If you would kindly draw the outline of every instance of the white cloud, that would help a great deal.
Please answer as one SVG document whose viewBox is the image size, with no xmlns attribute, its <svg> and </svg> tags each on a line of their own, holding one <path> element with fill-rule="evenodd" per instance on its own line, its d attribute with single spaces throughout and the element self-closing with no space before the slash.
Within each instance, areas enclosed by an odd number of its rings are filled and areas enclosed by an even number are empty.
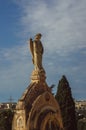
<svg viewBox="0 0 86 130">
<path fill-rule="evenodd" d="M 43 41 L 46 47 L 47 51 L 52 52 L 59 50 L 60 52 L 63 51 L 63 53 L 68 52 L 72 50 L 72 51 L 76 48 L 80 48 L 86 46 L 85 41 L 86 43 L 86 36 L 85 38 L 86 30 L 86 10 L 85 5 L 86 7 L 86 2 L 85 0 L 79 1 L 81 0 L 65 0 L 67 1 L 61 0 L 53 0 L 53 2 L 45 1 L 36 1 L 32 0 L 32 2 L 27 0 L 23 1 L 22 1 L 20 5 L 22 7 L 21 22 L 22 27 L 23 25 L 23 30 L 22 30 L 24 34 L 25 35 L 29 37 L 28 34 L 33 36 L 37 33 L 40 32 L 43 34 Z M 29 33 L 30 31 L 30 34 Z"/>
</svg>

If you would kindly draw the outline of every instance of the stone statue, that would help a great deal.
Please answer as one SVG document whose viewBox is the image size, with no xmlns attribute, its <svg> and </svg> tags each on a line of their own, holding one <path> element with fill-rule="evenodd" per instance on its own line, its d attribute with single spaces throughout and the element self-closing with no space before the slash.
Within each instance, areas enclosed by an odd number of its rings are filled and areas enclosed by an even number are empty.
<svg viewBox="0 0 86 130">
<path fill-rule="evenodd" d="M 44 51 L 42 43 L 40 40 L 42 35 L 39 33 L 35 35 L 35 38 L 33 42 L 31 38 L 29 41 L 30 45 L 30 50 L 32 55 L 32 59 L 35 69 L 36 70 L 40 71 L 38 70 L 44 70 L 42 66 L 42 56 Z"/>
</svg>

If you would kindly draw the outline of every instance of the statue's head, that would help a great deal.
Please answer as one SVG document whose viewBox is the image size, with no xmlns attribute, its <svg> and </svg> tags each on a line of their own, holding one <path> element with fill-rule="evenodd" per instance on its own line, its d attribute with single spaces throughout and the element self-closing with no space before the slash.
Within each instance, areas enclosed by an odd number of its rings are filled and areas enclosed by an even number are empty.
<svg viewBox="0 0 86 130">
<path fill-rule="evenodd" d="M 42 35 L 43 34 L 39 33 L 35 35 L 35 40 L 40 40 L 42 36 Z"/>
</svg>

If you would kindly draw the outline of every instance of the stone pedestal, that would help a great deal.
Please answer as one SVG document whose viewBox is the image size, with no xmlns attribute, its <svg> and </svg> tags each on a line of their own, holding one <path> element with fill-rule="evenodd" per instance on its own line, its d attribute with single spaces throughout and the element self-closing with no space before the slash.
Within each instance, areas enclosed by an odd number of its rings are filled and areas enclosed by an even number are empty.
<svg viewBox="0 0 86 130">
<path fill-rule="evenodd" d="M 33 70 L 31 77 L 31 81 L 32 83 L 34 82 L 38 83 L 36 82 L 43 82 L 41 83 L 45 82 L 46 76 L 45 72 L 42 68 L 41 70 Z"/>
</svg>

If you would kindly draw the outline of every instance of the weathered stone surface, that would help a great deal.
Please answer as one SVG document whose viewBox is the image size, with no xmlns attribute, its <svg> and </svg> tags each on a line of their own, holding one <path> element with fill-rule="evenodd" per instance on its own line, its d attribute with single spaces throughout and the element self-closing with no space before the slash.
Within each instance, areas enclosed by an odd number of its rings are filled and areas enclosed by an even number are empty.
<svg viewBox="0 0 86 130">
<path fill-rule="evenodd" d="M 38 56 L 39 53 L 35 54 L 33 55 L 33 51 L 32 52 L 32 53 L 34 60 L 35 69 L 33 71 L 31 77 L 31 82 L 30 84 L 25 91 L 19 100 L 16 106 L 16 108 L 13 120 L 12 129 L 13 130 L 62 130 L 63 128 L 61 116 L 60 109 L 58 104 L 51 92 L 51 90 L 48 86 L 45 80 L 46 80 L 46 74 L 42 66 L 42 64 L 41 62 L 37 62 L 39 61 Z M 38 39 L 40 39 L 37 34 L 37 45 L 39 41 Z M 32 48 L 33 44 L 31 41 L 31 46 Z M 34 53 L 35 53 L 36 49 L 35 47 Z M 37 56 L 34 57 L 34 56 L 35 55 Z M 38 59 L 35 59 L 36 58 Z M 41 58 L 40 59 L 41 61 Z"/>
<path fill-rule="evenodd" d="M 17 104 L 15 114 L 14 116 L 12 130 L 36 130 L 34 129 L 41 130 L 46 130 L 49 125 L 50 119 L 55 128 L 56 127 L 63 128 L 62 123 L 62 122 L 59 106 L 57 102 L 53 96 L 50 90 L 50 89 L 46 83 L 47 82 L 40 82 L 36 83 L 35 82 L 31 83 L 25 91 L 22 96 L 19 100 Z M 21 123 L 21 122 L 23 122 L 22 126 Z"/>
<path fill-rule="evenodd" d="M 59 106 L 54 98 L 52 94 L 47 91 L 45 92 L 36 98 L 36 99 L 33 104 L 31 111 L 30 110 L 29 117 L 27 123 L 27 130 L 33 129 L 44 130 L 46 129 L 46 126 L 47 124 L 50 120 L 56 124 L 54 125 L 58 125 L 58 127 L 62 128 L 62 123 L 60 111 Z"/>
<path fill-rule="evenodd" d="M 33 70 L 31 77 L 31 82 L 36 82 L 34 83 L 41 82 L 45 82 L 46 77 L 45 72 L 43 69 L 41 70 Z"/>
</svg>

